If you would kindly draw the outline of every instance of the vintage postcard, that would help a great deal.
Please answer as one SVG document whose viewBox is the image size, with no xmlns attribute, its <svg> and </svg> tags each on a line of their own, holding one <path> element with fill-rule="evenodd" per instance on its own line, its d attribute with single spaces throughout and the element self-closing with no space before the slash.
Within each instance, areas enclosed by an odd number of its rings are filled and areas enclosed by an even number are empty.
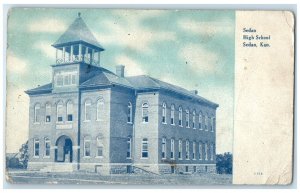
<svg viewBox="0 0 300 193">
<path fill-rule="evenodd" d="M 293 176 L 293 125 L 294 73 L 294 14 L 288 11 L 187 10 L 84 9 L 58 8 L 13 8 L 8 11 L 7 21 L 6 74 L 6 127 L 5 131 L 6 179 L 9 184 L 89 184 L 172 185 L 291 184 Z"/>
</svg>

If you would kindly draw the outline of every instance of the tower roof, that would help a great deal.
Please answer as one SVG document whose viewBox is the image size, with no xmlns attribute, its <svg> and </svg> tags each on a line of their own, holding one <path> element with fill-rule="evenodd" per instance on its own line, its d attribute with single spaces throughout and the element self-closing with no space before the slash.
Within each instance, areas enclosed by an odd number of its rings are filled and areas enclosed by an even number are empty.
<svg viewBox="0 0 300 193">
<path fill-rule="evenodd" d="M 90 46 L 91 46 L 100 51 L 103 51 L 104 49 L 98 42 L 83 20 L 80 15 L 80 13 L 78 13 L 78 17 L 75 20 L 69 27 L 60 37 L 52 46 L 55 47 L 60 47 L 60 46 L 72 44 L 77 43 L 82 43 L 87 44 Z"/>
</svg>

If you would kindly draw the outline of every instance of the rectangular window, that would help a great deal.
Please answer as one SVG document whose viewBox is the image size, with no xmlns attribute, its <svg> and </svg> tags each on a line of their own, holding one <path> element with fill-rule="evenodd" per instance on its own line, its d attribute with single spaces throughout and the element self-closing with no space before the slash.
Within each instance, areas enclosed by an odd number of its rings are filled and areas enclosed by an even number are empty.
<svg viewBox="0 0 300 193">
<path fill-rule="evenodd" d="M 68 114 L 68 121 L 73 121 L 73 117 L 72 114 Z"/>
<path fill-rule="evenodd" d="M 90 140 L 84 140 L 84 156 L 86 157 L 90 157 L 91 153 L 90 155 L 90 147 L 91 143 L 90 145 Z"/>
<path fill-rule="evenodd" d="M 213 132 L 215 129 L 216 119 L 214 118 L 212 118 L 212 122 L 211 131 Z"/>
<path fill-rule="evenodd" d="M 70 85 L 70 75 L 65 75 L 64 78 L 64 85 Z"/>
<path fill-rule="evenodd" d="M 193 142 L 193 155 L 192 156 L 194 161 L 196 158 L 196 144 L 197 143 Z"/>
<path fill-rule="evenodd" d="M 49 139 L 45 139 L 45 157 L 49 157 L 50 155 L 50 140 Z"/>
<path fill-rule="evenodd" d="M 188 154 L 190 154 L 189 149 L 189 141 L 186 141 L 186 159 L 188 160 L 190 155 Z"/>
<path fill-rule="evenodd" d="M 97 157 L 103 157 L 103 147 L 102 146 L 98 146 L 97 149 Z"/>
<path fill-rule="evenodd" d="M 182 142 L 183 141 L 179 140 L 178 151 L 178 159 L 182 159 Z"/>
<path fill-rule="evenodd" d="M 148 140 L 147 139 L 143 139 L 142 142 L 142 153 L 141 151 L 142 155 L 142 158 L 148 158 L 149 154 L 148 156 Z"/>
<path fill-rule="evenodd" d="M 162 140 L 162 159 L 166 159 L 166 140 L 164 137 Z"/>
<path fill-rule="evenodd" d="M 210 148 L 210 156 L 211 154 L 210 158 L 211 156 L 211 161 L 213 161 L 214 157 L 214 145 L 211 145 Z"/>
<path fill-rule="evenodd" d="M 206 142 L 205 145 L 205 160 L 208 160 L 208 146 Z"/>
<path fill-rule="evenodd" d="M 193 172 L 196 173 L 196 166 L 193 166 Z"/>
<path fill-rule="evenodd" d="M 46 122 L 51 122 L 51 116 L 50 115 L 46 115 Z"/>
<path fill-rule="evenodd" d="M 131 158 L 131 138 L 128 138 L 127 141 L 127 156 L 125 157 L 130 158 Z"/>
<path fill-rule="evenodd" d="M 57 82 L 56 80 L 57 86 L 63 86 L 63 77 L 64 76 L 60 75 L 55 76 L 57 77 Z"/>
<path fill-rule="evenodd" d="M 203 158 L 203 152 L 202 154 L 203 150 L 202 147 L 202 143 L 199 143 L 199 160 L 202 160 Z"/>
<path fill-rule="evenodd" d="M 171 149 L 170 147 L 171 150 L 170 155 L 171 159 L 174 159 L 174 139 L 171 139 Z"/>
<path fill-rule="evenodd" d="M 179 126 L 182 126 L 182 108 L 180 106 L 179 111 Z"/>
<path fill-rule="evenodd" d="M 103 157 L 103 145 L 101 143 L 100 138 L 97 137 L 96 141 L 97 139 L 97 157 Z"/>
<path fill-rule="evenodd" d="M 34 157 L 39 157 L 39 151 L 40 147 L 39 140 L 38 139 L 34 139 Z"/>
<path fill-rule="evenodd" d="M 203 115 L 199 114 L 199 129 L 202 130 L 202 116 Z"/>
<path fill-rule="evenodd" d="M 74 73 L 72 76 L 72 85 L 75 85 L 76 83 L 76 75 Z"/>
<path fill-rule="evenodd" d="M 185 168 L 185 172 L 189 172 L 189 167 L 187 165 Z"/>
</svg>

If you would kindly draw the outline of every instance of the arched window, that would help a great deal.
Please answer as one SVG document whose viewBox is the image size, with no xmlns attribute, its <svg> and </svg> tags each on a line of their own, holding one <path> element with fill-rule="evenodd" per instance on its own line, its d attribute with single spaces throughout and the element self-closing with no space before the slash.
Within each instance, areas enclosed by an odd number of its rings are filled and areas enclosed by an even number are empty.
<svg viewBox="0 0 300 193">
<path fill-rule="evenodd" d="M 195 120 L 196 122 L 196 113 L 194 109 L 193 113 L 192 122 L 193 120 L 192 125 L 193 129 L 196 129 Z"/>
<path fill-rule="evenodd" d="M 175 118 L 175 107 L 172 103 L 171 108 L 171 125 L 175 125 L 174 116 Z"/>
<path fill-rule="evenodd" d="M 186 140 L 186 159 L 189 160 L 190 156 L 190 151 L 189 144 L 189 140 Z"/>
<path fill-rule="evenodd" d="M 84 111 L 85 109 L 85 115 L 84 118 L 85 116 L 85 121 L 90 121 L 91 119 L 91 100 L 86 100 L 84 106 L 85 106 Z"/>
<path fill-rule="evenodd" d="M 39 139 L 35 138 L 34 139 L 34 147 L 33 149 L 34 153 L 33 151 L 34 155 L 33 153 L 34 157 L 39 157 L 40 146 Z"/>
<path fill-rule="evenodd" d="M 73 122 L 73 105 L 72 101 L 68 101 L 67 104 L 67 121 L 71 122 L 72 120 Z"/>
<path fill-rule="evenodd" d="M 179 126 L 182 126 L 182 107 L 179 107 Z"/>
<path fill-rule="evenodd" d="M 34 123 L 40 123 L 40 119 L 39 119 L 41 115 L 40 114 L 40 104 L 39 103 L 35 105 L 34 108 Z"/>
<path fill-rule="evenodd" d="M 63 122 L 63 104 L 61 101 L 57 103 L 57 122 Z"/>
<path fill-rule="evenodd" d="M 149 120 L 148 115 L 149 117 L 148 110 L 149 106 L 148 103 L 143 103 L 142 108 L 142 119 L 143 123 L 148 123 Z"/>
<path fill-rule="evenodd" d="M 84 157 L 90 157 L 91 155 L 91 145 L 90 138 L 89 137 L 85 137 L 84 140 Z"/>
<path fill-rule="evenodd" d="M 103 144 L 101 142 L 101 138 L 99 137 L 96 138 L 97 146 L 97 153 L 96 157 L 103 157 Z"/>
<path fill-rule="evenodd" d="M 193 142 L 193 147 L 192 151 L 193 149 L 192 159 L 195 160 L 196 158 L 196 142 Z"/>
<path fill-rule="evenodd" d="M 170 154 L 170 158 L 173 159 L 174 159 L 175 145 L 174 147 L 175 143 L 174 145 L 174 139 L 171 139 L 171 146 L 170 150 L 171 150 Z"/>
<path fill-rule="evenodd" d="M 47 123 L 51 122 L 51 104 L 50 103 L 46 103 L 45 108 L 45 122 Z"/>
<path fill-rule="evenodd" d="M 132 145 L 132 139 L 133 138 L 129 137 L 127 139 L 127 159 L 131 159 Z"/>
<path fill-rule="evenodd" d="M 203 117 L 202 116 L 202 112 L 200 112 L 199 115 L 199 129 L 202 130 L 202 121 Z"/>
<path fill-rule="evenodd" d="M 127 108 L 127 121 L 128 123 L 132 123 L 132 105 L 129 101 Z"/>
<path fill-rule="evenodd" d="M 162 138 L 162 159 L 166 159 L 166 138 Z"/>
<path fill-rule="evenodd" d="M 162 123 L 166 124 L 166 114 L 167 108 L 166 107 L 166 103 L 163 103 L 162 106 Z"/>
<path fill-rule="evenodd" d="M 208 160 L 208 144 L 206 142 L 204 146 L 206 146 L 204 148 L 205 160 Z"/>
<path fill-rule="evenodd" d="M 182 140 L 179 140 L 178 145 L 178 159 L 182 159 Z"/>
<path fill-rule="evenodd" d="M 199 142 L 199 160 L 202 160 L 203 158 L 203 149 L 202 142 Z"/>
<path fill-rule="evenodd" d="M 44 156 L 46 157 L 50 157 L 50 142 L 49 138 L 46 137 L 45 140 L 45 152 Z"/>
<path fill-rule="evenodd" d="M 186 110 L 186 127 L 189 128 L 190 127 L 189 118 L 189 110 Z"/>
<path fill-rule="evenodd" d="M 142 141 L 142 149 L 141 150 L 142 158 L 148 158 L 149 154 L 148 156 L 148 139 L 147 138 L 143 138 Z"/>
<path fill-rule="evenodd" d="M 97 100 L 96 109 L 96 120 L 99 121 L 100 121 L 102 116 L 103 116 L 103 114 L 104 110 L 103 112 L 104 104 L 102 97 L 101 99 L 99 99 Z"/>
</svg>

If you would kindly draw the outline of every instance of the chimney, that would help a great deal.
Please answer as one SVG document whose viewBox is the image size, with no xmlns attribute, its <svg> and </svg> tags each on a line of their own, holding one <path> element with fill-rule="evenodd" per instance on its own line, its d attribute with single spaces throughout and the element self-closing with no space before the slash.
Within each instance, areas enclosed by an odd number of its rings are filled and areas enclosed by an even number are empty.
<svg viewBox="0 0 300 193">
<path fill-rule="evenodd" d="M 192 93 L 196 95 L 198 94 L 198 90 L 191 90 Z"/>
<path fill-rule="evenodd" d="M 124 70 L 125 66 L 123 65 L 117 65 L 116 68 L 116 75 L 120 77 L 124 77 Z"/>
</svg>

